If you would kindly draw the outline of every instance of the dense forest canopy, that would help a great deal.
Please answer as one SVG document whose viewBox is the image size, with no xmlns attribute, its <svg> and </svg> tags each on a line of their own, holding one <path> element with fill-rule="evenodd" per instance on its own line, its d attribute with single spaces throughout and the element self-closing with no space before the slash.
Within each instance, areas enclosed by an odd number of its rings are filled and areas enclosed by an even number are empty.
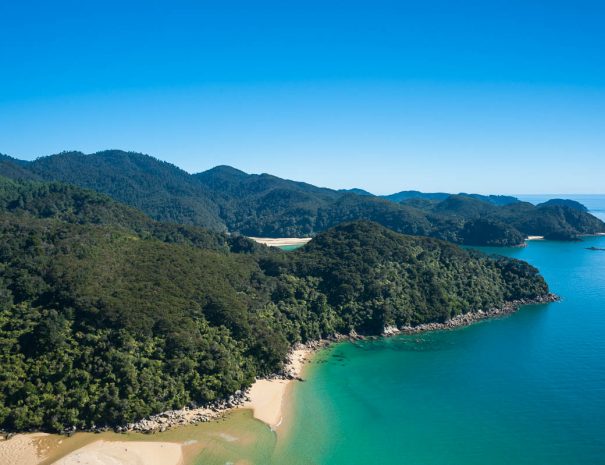
<svg viewBox="0 0 605 465">
<path fill-rule="evenodd" d="M 386 325 L 415 325 L 426 322 L 442 322 L 458 314 L 493 308 L 515 299 L 540 297 L 549 291 L 537 269 L 519 260 L 489 257 L 433 238 L 404 236 L 375 223 L 360 221 L 342 224 L 317 235 L 309 244 L 291 254 L 254 245 L 249 240 L 189 226 L 159 223 L 103 195 L 66 184 L 5 180 L 0 181 L 0 427 L 8 430 L 86 428 L 96 425 L 120 425 L 163 410 L 211 401 L 250 385 L 255 377 L 279 370 L 291 345 L 354 330 L 364 334 L 380 334 Z"/>
<path fill-rule="evenodd" d="M 452 194 L 440 192 L 434 193 L 424 193 L 419 191 L 412 190 L 408 191 L 403 191 L 393 194 L 382 196 L 382 197 L 395 202 L 401 202 L 414 199 L 429 200 L 444 200 L 451 196 Z M 513 203 L 519 202 L 518 198 L 512 196 L 498 195 L 486 195 L 461 193 L 460 195 L 472 198 L 497 205 L 507 205 Z"/>
<path fill-rule="evenodd" d="M 554 198 L 556 199 L 551 199 L 545 202 L 538 205 L 539 206 L 558 206 L 556 205 L 571 207 L 569 208 L 575 209 L 582 212 L 587 212 L 588 210 L 586 206 L 579 202 L 570 199 L 566 199 Z"/>
<path fill-rule="evenodd" d="M 224 224 L 218 216 L 216 205 L 208 199 L 208 192 L 201 183 L 195 182 L 189 174 L 175 166 L 149 156 L 128 152 L 114 150 L 88 155 L 77 152 L 66 152 L 51 156 L 39 158 L 33 162 L 20 165 L 38 179 L 50 181 L 60 181 L 95 190 L 138 209 L 159 220 L 204 226 L 217 230 L 224 230 Z M 0 175 L 10 176 L 1 171 Z"/>
<path fill-rule="evenodd" d="M 259 250 L 263 247 L 251 240 L 241 236 L 222 233 L 194 226 L 160 222 L 153 220 L 138 210 L 115 201 L 109 196 L 71 185 L 57 182 L 48 182 L 13 180 L 0 176 L 0 211 L 14 215 L 18 218 L 31 216 L 42 219 L 53 219 L 68 223 L 78 224 L 110 225 L 129 230 L 142 238 L 152 238 L 171 243 L 184 243 L 217 250 L 250 252 Z"/>
<path fill-rule="evenodd" d="M 252 236 L 283 237 L 312 236 L 342 222 L 363 219 L 377 222 L 397 232 L 434 237 L 461 244 L 474 245 L 519 245 L 527 235 L 542 235 L 551 239 L 573 240 L 584 234 L 605 233 L 605 224 L 582 209 L 575 202 L 559 200 L 536 206 L 509 196 L 488 196 L 473 194 L 422 193 L 415 191 L 405 191 L 382 198 L 357 189 L 339 191 L 283 179 L 268 174 L 252 175 L 228 166 L 219 166 L 205 172 L 191 175 L 173 165 L 142 154 L 113 150 L 87 155 L 77 152 L 67 152 L 26 162 L 3 156 L 0 160 L 0 175 L 18 179 L 38 179 L 64 182 L 96 190 L 142 211 L 156 220 L 193 225 Z"/>
</svg>

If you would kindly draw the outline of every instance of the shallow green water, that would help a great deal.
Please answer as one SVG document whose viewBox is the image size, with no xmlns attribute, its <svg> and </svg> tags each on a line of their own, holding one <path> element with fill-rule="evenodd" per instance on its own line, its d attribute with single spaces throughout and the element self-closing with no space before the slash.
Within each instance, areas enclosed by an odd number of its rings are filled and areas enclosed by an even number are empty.
<svg viewBox="0 0 605 465">
<path fill-rule="evenodd" d="M 284 251 L 292 251 L 297 249 L 305 245 L 306 244 L 294 244 L 296 245 L 291 245 L 279 246 L 280 249 Z"/>
<path fill-rule="evenodd" d="M 227 464 L 240 465 L 258 465 L 270 463 L 277 437 L 265 424 L 253 418 L 251 410 L 236 410 L 218 420 L 196 425 L 183 426 L 156 434 L 129 433 L 125 434 L 106 432 L 98 434 L 90 433 L 77 433 L 71 437 L 52 435 L 37 439 L 38 447 L 44 454 L 45 458 L 39 465 L 52 465 L 59 459 L 95 441 L 129 441 L 170 442 L 182 445 L 186 465 L 223 465 Z"/>
<path fill-rule="evenodd" d="M 294 418 L 285 441 L 279 441 L 272 463 L 283 465 L 398 464 L 422 465 L 525 464 L 605 464 L 605 252 L 585 250 L 589 246 L 605 247 L 605 236 L 574 243 L 534 241 L 525 248 L 491 250 L 529 261 L 540 269 L 554 291 L 564 298 L 560 303 L 527 307 L 509 317 L 483 322 L 459 330 L 340 345 L 325 351 L 307 373 L 308 381 L 294 386 Z"/>
</svg>

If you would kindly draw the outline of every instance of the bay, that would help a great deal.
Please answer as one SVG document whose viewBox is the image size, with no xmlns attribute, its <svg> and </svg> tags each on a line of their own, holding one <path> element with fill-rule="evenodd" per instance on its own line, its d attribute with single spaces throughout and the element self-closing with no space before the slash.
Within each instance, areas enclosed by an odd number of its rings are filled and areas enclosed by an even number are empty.
<svg viewBox="0 0 605 465">
<path fill-rule="evenodd" d="M 539 268 L 554 292 L 562 297 L 562 302 L 526 307 L 510 317 L 486 321 L 462 329 L 337 345 L 321 353 L 306 374 L 307 382 L 295 385 L 292 421 L 283 440 L 278 442 L 272 463 L 292 465 L 385 464 L 435 465 L 510 464 L 603 464 L 605 459 L 605 277 L 605 252 L 586 249 L 591 246 L 605 248 L 605 237 L 590 237 L 581 242 L 532 241 L 524 248 L 499 248 L 482 250 L 526 260 Z"/>
</svg>

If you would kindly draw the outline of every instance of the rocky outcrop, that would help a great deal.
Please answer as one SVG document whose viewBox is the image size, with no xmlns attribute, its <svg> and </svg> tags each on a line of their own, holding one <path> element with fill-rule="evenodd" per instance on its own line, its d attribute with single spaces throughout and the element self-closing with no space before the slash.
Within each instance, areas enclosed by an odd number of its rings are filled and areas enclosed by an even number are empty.
<svg viewBox="0 0 605 465">
<path fill-rule="evenodd" d="M 218 418 L 227 410 L 241 406 L 249 397 L 245 391 L 238 390 L 227 398 L 216 401 L 201 407 L 199 407 L 194 404 L 179 410 L 172 410 L 160 413 L 130 424 L 115 428 L 115 432 L 133 432 L 150 433 L 163 432 L 173 427 L 210 421 Z"/>
<path fill-rule="evenodd" d="M 481 310 L 458 315 L 445 322 L 441 323 L 436 322 L 398 328 L 394 326 L 386 326 L 383 335 L 388 336 L 401 333 L 416 333 L 429 331 L 455 329 L 459 327 L 466 326 L 481 320 L 507 315 L 516 312 L 521 306 L 535 304 L 541 304 L 553 302 L 560 300 L 559 296 L 551 293 L 532 299 L 521 299 L 505 303 L 502 307 L 490 309 L 485 311 Z"/>
</svg>

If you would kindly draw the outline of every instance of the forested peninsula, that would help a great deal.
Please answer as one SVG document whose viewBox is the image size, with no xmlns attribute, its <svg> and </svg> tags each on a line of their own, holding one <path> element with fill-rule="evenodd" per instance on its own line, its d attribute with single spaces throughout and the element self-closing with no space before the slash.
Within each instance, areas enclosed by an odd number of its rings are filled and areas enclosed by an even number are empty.
<svg viewBox="0 0 605 465">
<path fill-rule="evenodd" d="M 262 246 L 238 235 L 158 221 L 103 194 L 61 183 L 0 178 L 0 428 L 10 431 L 84 429 L 102 425 L 118 426 L 161 411 L 220 399 L 250 385 L 255 378 L 278 372 L 293 344 L 354 332 L 366 335 L 380 335 L 386 327 L 401 327 L 447 321 L 457 315 L 502 307 L 513 301 L 539 299 L 549 294 L 548 285 L 533 266 L 514 259 L 487 256 L 438 239 L 402 235 L 374 222 L 356 221 L 340 224 L 316 235 L 305 247 L 288 253 Z"/>
<path fill-rule="evenodd" d="M 346 221 L 363 220 L 373 221 L 400 233 L 433 237 L 464 245 L 512 246 L 522 244 L 527 236 L 543 236 L 547 239 L 564 240 L 577 240 L 581 235 L 605 233 L 605 224 L 590 214 L 576 202 L 558 199 L 536 206 L 509 196 L 467 194 L 425 193 L 406 191 L 383 197 L 376 196 L 359 189 L 335 190 L 283 179 L 267 174 L 249 174 L 228 166 L 218 166 L 202 173 L 190 174 L 170 164 L 143 154 L 113 150 L 88 155 L 78 152 L 67 152 L 40 158 L 30 162 L 0 155 L 0 174 L 14 179 L 60 181 L 104 193 L 145 213 L 155 220 L 200 226 L 216 231 L 223 231 L 257 237 L 310 237 Z"/>
</svg>

